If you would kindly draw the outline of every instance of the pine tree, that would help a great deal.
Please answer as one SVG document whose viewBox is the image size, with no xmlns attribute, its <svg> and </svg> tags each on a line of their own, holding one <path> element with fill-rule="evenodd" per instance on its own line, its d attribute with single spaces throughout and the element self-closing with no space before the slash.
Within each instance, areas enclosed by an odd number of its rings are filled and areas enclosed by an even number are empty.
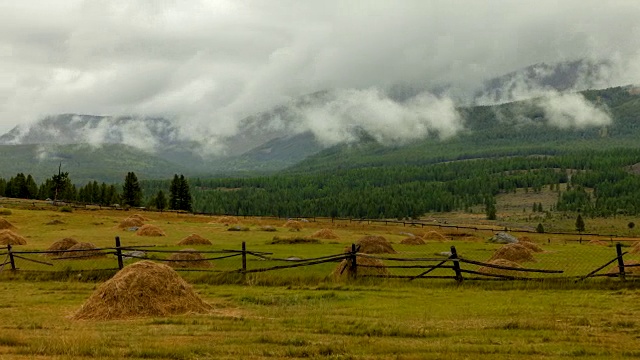
<svg viewBox="0 0 640 360">
<path fill-rule="evenodd" d="M 575 225 L 577 231 L 580 232 L 584 232 L 585 230 L 585 224 L 583 219 L 580 214 L 577 217 Z"/>
<path fill-rule="evenodd" d="M 536 228 L 536 232 L 540 233 L 544 233 L 545 231 L 543 225 L 540 223 L 539 223 Z"/>
<path fill-rule="evenodd" d="M 159 190 L 154 200 L 154 204 L 157 209 L 158 210 L 162 212 L 167 206 L 167 200 L 163 191 Z"/>
<path fill-rule="evenodd" d="M 178 206 L 179 192 L 179 182 L 180 182 L 179 178 L 177 174 L 174 174 L 174 177 L 170 185 L 169 204 L 169 208 L 173 210 L 179 210 Z"/>
<path fill-rule="evenodd" d="M 179 180 L 179 210 L 192 211 L 192 196 L 191 198 L 189 183 L 181 173 Z"/>
<path fill-rule="evenodd" d="M 142 200 L 142 191 L 135 173 L 129 172 L 126 176 L 125 181 L 123 187 L 123 193 L 122 197 L 124 205 L 135 207 L 140 207 Z"/>
</svg>

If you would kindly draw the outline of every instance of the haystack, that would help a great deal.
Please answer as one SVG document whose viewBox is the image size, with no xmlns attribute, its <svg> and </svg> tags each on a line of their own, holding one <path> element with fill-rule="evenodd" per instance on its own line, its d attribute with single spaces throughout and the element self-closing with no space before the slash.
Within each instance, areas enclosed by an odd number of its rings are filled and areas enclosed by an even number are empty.
<svg viewBox="0 0 640 360">
<path fill-rule="evenodd" d="M 160 236 L 165 236 L 166 234 L 158 227 L 154 225 L 148 224 L 146 224 L 142 226 L 136 231 L 136 235 L 143 236 L 151 236 L 155 237 Z"/>
<path fill-rule="evenodd" d="M 299 231 L 304 228 L 303 227 L 302 223 L 298 221 L 293 220 L 289 220 L 282 226 L 291 230 L 289 231 Z"/>
<path fill-rule="evenodd" d="M 590 241 L 586 244 L 590 245 L 603 246 L 607 246 L 610 244 L 606 242 L 599 240 L 595 239 Z"/>
<path fill-rule="evenodd" d="M 340 238 L 330 229 L 326 228 L 319 230 L 310 235 L 309 238 L 320 239 L 336 239 Z"/>
<path fill-rule="evenodd" d="M 625 274 L 632 274 L 636 275 L 640 273 L 640 266 L 636 266 L 628 267 L 626 266 L 633 265 L 639 265 L 640 263 L 640 262 L 634 260 L 630 260 L 628 261 L 624 261 L 625 269 L 624 268 Z M 609 274 L 615 274 L 619 273 L 619 268 L 616 262 L 616 265 L 612 266 L 607 272 Z"/>
<path fill-rule="evenodd" d="M 72 315 L 72 319 L 81 320 L 104 320 L 151 316 L 165 316 L 189 313 L 207 313 L 213 308 L 201 299 L 190 286 L 172 269 L 166 265 L 144 260 L 129 265 L 122 269 L 112 278 L 99 286 L 77 312 Z"/>
<path fill-rule="evenodd" d="M 393 248 L 390 242 L 385 238 L 381 236 L 365 236 L 357 241 L 355 245 L 360 246 L 359 252 L 364 253 L 370 254 L 393 253 L 397 253 Z"/>
<path fill-rule="evenodd" d="M 144 221 L 134 217 L 129 217 L 122 220 L 119 225 L 119 228 L 124 229 L 134 227 L 140 227 L 144 225 Z"/>
<path fill-rule="evenodd" d="M 168 258 L 168 260 L 173 260 L 168 264 L 172 267 L 177 268 L 208 268 L 212 267 L 212 264 L 204 259 L 204 257 L 194 249 L 188 248 L 189 249 L 184 249 L 179 252 L 171 254 Z"/>
<path fill-rule="evenodd" d="M 428 232 L 427 232 L 422 236 L 423 240 L 443 241 L 448 241 L 448 238 L 442 234 L 436 231 L 430 231 Z"/>
<path fill-rule="evenodd" d="M 0 218 L 0 230 L 7 229 L 12 230 L 16 228 L 8 221 L 6 219 Z"/>
<path fill-rule="evenodd" d="M 510 276 L 521 277 L 523 276 L 523 272 L 515 270 L 501 269 L 484 266 L 480 268 L 479 267 L 478 271 L 488 274 Z M 495 259 L 488 262 L 489 264 L 513 268 L 522 268 L 518 263 L 504 259 Z"/>
<path fill-rule="evenodd" d="M 62 253 L 59 257 L 67 259 L 72 259 L 76 258 L 80 260 L 102 258 L 106 255 L 100 251 L 94 244 L 86 242 L 80 242 L 67 249 L 68 251 Z M 77 251 L 70 251 L 72 250 L 79 250 Z"/>
<path fill-rule="evenodd" d="M 534 262 L 536 261 L 531 251 L 526 247 L 520 244 L 507 244 L 498 249 L 489 260 L 503 259 L 518 263 L 525 262 Z"/>
<path fill-rule="evenodd" d="M 262 231 L 270 232 L 274 232 L 278 230 L 274 227 L 269 225 L 264 225 L 266 226 L 261 226 L 259 229 Z"/>
<path fill-rule="evenodd" d="M 67 250 L 77 244 L 78 244 L 78 241 L 72 238 L 64 238 L 55 242 L 46 250 L 51 252 L 46 254 L 48 256 L 60 256 L 64 254 L 64 252 L 59 252 L 62 250 Z M 76 255 L 78 254 L 80 253 L 76 253 Z"/>
<path fill-rule="evenodd" d="M 192 234 L 187 237 L 181 240 L 177 245 L 212 245 L 211 241 L 202 237 L 196 234 Z"/>
<path fill-rule="evenodd" d="M 421 237 L 415 236 L 411 236 L 401 240 L 401 242 L 399 243 L 406 245 L 425 245 L 426 243 Z"/>
<path fill-rule="evenodd" d="M 27 243 L 26 239 L 9 229 L 3 229 L 5 230 L 0 230 L 0 245 L 26 245 Z"/>
<path fill-rule="evenodd" d="M 389 270 L 385 267 L 383 262 L 377 259 L 366 257 L 356 256 L 357 276 L 370 275 L 389 275 Z M 333 272 L 333 277 L 348 277 L 352 274 L 351 263 L 349 259 L 345 259 L 337 265 Z"/>
<path fill-rule="evenodd" d="M 517 243 L 525 247 L 531 251 L 537 253 L 545 251 L 537 244 L 533 242 L 526 241 L 522 241 L 522 239 Z"/>
</svg>

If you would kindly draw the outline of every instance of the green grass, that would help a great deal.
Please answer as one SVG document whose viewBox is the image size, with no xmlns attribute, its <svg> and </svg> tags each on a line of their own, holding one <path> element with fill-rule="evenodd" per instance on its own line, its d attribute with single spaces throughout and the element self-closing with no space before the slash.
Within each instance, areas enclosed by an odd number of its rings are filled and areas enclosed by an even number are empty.
<svg viewBox="0 0 640 360">
<path fill-rule="evenodd" d="M 275 287 L 222 285 L 218 286 L 196 285 L 197 292 L 216 309 L 210 314 L 97 322 L 68 320 L 67 315 L 77 309 L 93 290 L 94 284 L 71 282 L 50 282 L 40 283 L 9 281 L 0 283 L 0 303 L 10 303 L 13 307 L 0 309 L 0 357 L 17 358 L 152 358 L 156 359 L 243 358 L 336 358 L 340 359 L 401 358 L 409 359 L 436 358 L 460 359 L 489 356 L 500 359 L 519 358 L 624 358 L 640 355 L 640 344 L 636 340 L 640 305 L 636 300 L 640 292 L 634 285 L 615 290 L 599 289 L 492 289 L 469 284 L 432 286 L 426 283 L 387 282 L 373 286 L 365 284 L 326 284 L 321 286 Z"/>
</svg>

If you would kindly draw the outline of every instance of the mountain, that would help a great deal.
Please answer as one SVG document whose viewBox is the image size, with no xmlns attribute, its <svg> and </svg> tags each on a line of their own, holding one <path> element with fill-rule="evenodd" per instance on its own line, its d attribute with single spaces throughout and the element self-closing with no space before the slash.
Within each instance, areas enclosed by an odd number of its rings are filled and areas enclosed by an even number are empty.
<svg viewBox="0 0 640 360">
<path fill-rule="evenodd" d="M 562 91 L 580 91 L 597 88 L 602 88 L 608 81 L 610 63 L 606 61 L 581 60 L 570 61 L 552 64 L 538 63 L 485 81 L 481 89 L 474 94 L 474 104 L 492 104 L 518 101 L 546 90 Z"/>
</svg>

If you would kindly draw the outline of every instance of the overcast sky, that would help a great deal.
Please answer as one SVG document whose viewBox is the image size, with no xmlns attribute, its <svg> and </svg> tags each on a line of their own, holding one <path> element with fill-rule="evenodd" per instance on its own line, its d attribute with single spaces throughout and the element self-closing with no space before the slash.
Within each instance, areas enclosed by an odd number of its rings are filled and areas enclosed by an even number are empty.
<svg viewBox="0 0 640 360">
<path fill-rule="evenodd" d="M 361 90 L 370 98 L 378 96 L 376 90 L 396 84 L 408 84 L 421 87 L 452 86 L 452 92 L 474 89 L 485 79 L 540 62 L 547 63 L 585 58 L 610 60 L 615 65 L 610 78 L 611 84 L 640 83 L 640 0 L 491 1 L 483 0 L 404 1 L 294 0 L 290 1 L 90 0 L 0 0 L 0 133 L 48 114 L 69 113 L 108 115 L 162 115 L 178 119 L 192 132 L 231 134 L 242 117 L 284 102 L 298 95 L 325 89 L 340 89 L 346 93 Z M 442 107 L 440 99 L 427 101 Z"/>
</svg>

